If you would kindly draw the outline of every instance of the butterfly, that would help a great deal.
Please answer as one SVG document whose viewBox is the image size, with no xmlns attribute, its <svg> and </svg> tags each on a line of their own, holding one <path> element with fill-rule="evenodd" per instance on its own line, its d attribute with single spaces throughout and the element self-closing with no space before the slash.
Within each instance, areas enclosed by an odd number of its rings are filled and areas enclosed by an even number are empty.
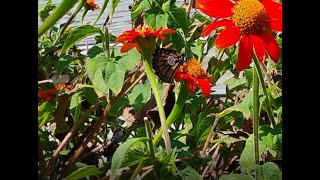
<svg viewBox="0 0 320 180">
<path fill-rule="evenodd" d="M 161 48 L 157 47 L 154 52 L 152 62 L 152 66 L 154 70 L 156 75 L 164 82 L 169 83 L 173 83 L 173 79 L 175 75 L 177 70 L 184 61 L 185 56 L 185 52 L 181 54 L 177 52 L 176 51 L 165 48 Z"/>
</svg>

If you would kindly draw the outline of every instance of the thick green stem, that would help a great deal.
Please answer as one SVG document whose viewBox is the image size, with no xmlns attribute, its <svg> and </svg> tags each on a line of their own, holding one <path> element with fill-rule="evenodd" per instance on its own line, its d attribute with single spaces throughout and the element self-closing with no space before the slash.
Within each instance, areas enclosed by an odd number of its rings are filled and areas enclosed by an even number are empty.
<svg viewBox="0 0 320 180">
<path fill-rule="evenodd" d="M 166 124 L 166 119 L 165 114 L 164 107 L 162 103 L 161 96 L 152 70 L 151 59 L 152 55 L 152 51 L 148 50 L 143 50 L 144 63 L 147 76 L 149 80 L 151 87 L 153 91 L 156 102 L 158 108 L 160 120 L 161 122 L 161 126 L 163 130 L 163 137 L 165 144 L 167 154 L 169 154 L 171 150 L 171 145 L 167 127 Z"/>
<path fill-rule="evenodd" d="M 175 103 L 173 108 L 170 114 L 167 119 L 166 124 L 168 128 L 175 120 L 178 116 L 182 110 L 188 97 L 189 93 L 189 92 L 185 84 L 183 83 L 182 82 L 180 90 L 176 103 Z M 163 131 L 161 127 L 158 132 L 155 136 L 153 140 L 153 144 L 155 145 L 159 142 L 161 135 Z"/>
<path fill-rule="evenodd" d="M 259 79 L 256 70 L 256 65 L 254 66 L 253 75 L 253 127 L 254 145 L 254 154 L 255 164 L 259 164 L 259 136 L 258 132 L 259 124 Z"/>
<path fill-rule="evenodd" d="M 275 127 L 276 124 L 275 121 L 272 111 L 271 106 L 269 99 L 269 98 L 266 88 L 265 82 L 263 77 L 262 70 L 261 70 L 259 62 L 255 56 L 253 56 L 253 60 L 256 68 L 256 70 L 258 74 L 261 86 L 263 90 L 263 92 L 266 98 L 265 100 L 266 102 L 266 107 L 267 113 L 271 123 L 271 127 Z"/>
<path fill-rule="evenodd" d="M 38 38 L 40 37 L 47 31 L 60 19 L 75 5 L 78 0 L 63 0 L 55 9 L 52 13 L 44 22 L 39 28 L 38 31 Z"/>
</svg>

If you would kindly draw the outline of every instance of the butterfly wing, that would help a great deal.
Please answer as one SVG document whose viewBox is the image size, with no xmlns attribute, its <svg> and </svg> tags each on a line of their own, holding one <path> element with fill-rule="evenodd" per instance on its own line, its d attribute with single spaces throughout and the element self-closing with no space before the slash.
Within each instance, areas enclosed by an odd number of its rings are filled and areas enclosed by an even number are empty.
<svg viewBox="0 0 320 180">
<path fill-rule="evenodd" d="M 152 65 L 156 75 L 164 82 L 171 83 L 173 83 L 173 79 L 179 66 L 184 62 L 184 58 L 185 54 L 181 54 L 175 51 L 169 49 L 157 47 L 154 52 L 153 56 Z"/>
</svg>

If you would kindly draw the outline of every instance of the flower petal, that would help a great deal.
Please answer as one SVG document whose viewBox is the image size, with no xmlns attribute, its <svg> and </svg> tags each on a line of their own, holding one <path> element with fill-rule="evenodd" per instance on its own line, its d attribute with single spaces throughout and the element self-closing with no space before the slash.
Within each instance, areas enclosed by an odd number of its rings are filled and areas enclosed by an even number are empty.
<svg viewBox="0 0 320 180">
<path fill-rule="evenodd" d="M 216 38 L 215 42 L 215 46 L 218 48 L 226 48 L 230 46 L 235 44 L 235 43 L 239 41 L 240 37 L 240 30 L 235 26 L 230 26 L 220 32 L 220 33 Z"/>
<path fill-rule="evenodd" d="M 133 48 L 137 46 L 137 44 L 135 43 L 124 43 L 122 47 L 120 48 L 120 52 L 123 53 L 128 51 Z"/>
<path fill-rule="evenodd" d="M 128 36 L 129 34 L 125 32 L 121 34 L 117 37 L 116 42 L 116 43 L 120 43 L 121 41 L 121 43 L 126 41 L 128 38 Z"/>
<path fill-rule="evenodd" d="M 178 70 L 176 72 L 175 77 L 175 81 L 179 82 L 183 80 L 183 74 L 181 70 L 180 69 L 179 67 Z"/>
<path fill-rule="evenodd" d="M 196 3 L 196 7 L 204 13 L 212 17 L 219 18 L 224 18 L 232 16 L 233 12 L 232 14 L 231 8 L 232 9 L 234 5 L 230 0 L 197 0 Z"/>
<path fill-rule="evenodd" d="M 240 41 L 239 46 L 238 52 L 238 56 L 236 64 L 236 70 L 239 72 L 245 69 L 250 65 L 252 58 L 252 46 L 253 46 L 249 35 L 243 35 Z"/>
<path fill-rule="evenodd" d="M 259 61 L 263 62 L 264 60 L 265 62 L 266 56 L 265 50 L 266 51 L 263 45 L 262 40 L 258 35 L 252 34 L 250 36 L 253 46 L 255 53 Z"/>
<path fill-rule="evenodd" d="M 271 59 L 276 63 L 279 61 L 280 53 L 280 49 L 278 45 L 278 44 L 274 38 L 272 34 L 266 31 L 262 31 L 261 33 L 261 37 L 263 44 Z"/>
<path fill-rule="evenodd" d="M 199 78 L 198 80 L 199 86 L 201 90 L 206 98 L 209 98 L 211 89 L 210 88 L 210 83 L 208 79 L 201 79 Z"/>
<path fill-rule="evenodd" d="M 196 79 L 187 74 L 185 74 L 185 78 L 187 82 L 186 83 L 188 89 L 190 93 L 194 93 L 196 88 Z"/>
<path fill-rule="evenodd" d="M 272 0 L 260 0 L 260 1 L 264 6 L 266 11 L 269 18 L 269 22 L 267 25 L 268 28 L 272 30 L 281 32 L 282 30 L 282 4 L 274 1 Z"/>
<path fill-rule="evenodd" d="M 231 20 L 223 19 L 225 20 L 213 21 L 203 29 L 202 34 L 203 38 L 204 37 L 208 35 L 215 29 L 222 26 L 228 26 L 226 27 L 234 25 L 233 21 Z"/>
<path fill-rule="evenodd" d="M 167 28 L 166 28 L 162 30 L 161 33 L 162 34 L 171 34 L 175 33 L 175 31 L 171 29 Z"/>
</svg>

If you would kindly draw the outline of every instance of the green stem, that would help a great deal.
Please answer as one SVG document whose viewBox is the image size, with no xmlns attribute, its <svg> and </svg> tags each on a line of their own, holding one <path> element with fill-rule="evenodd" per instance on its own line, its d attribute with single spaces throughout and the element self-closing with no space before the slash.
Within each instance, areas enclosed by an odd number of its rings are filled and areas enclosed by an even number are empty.
<svg viewBox="0 0 320 180">
<path fill-rule="evenodd" d="M 44 22 L 39 28 L 38 31 L 38 38 L 40 37 L 47 31 L 60 19 L 75 5 L 78 0 L 63 0 L 55 9 L 52 13 Z"/>
<path fill-rule="evenodd" d="M 104 0 L 103 4 L 99 12 L 99 13 L 96 18 L 92 25 L 93 26 L 94 26 L 101 16 L 106 8 L 109 1 L 110 0 Z"/>
<path fill-rule="evenodd" d="M 256 69 L 256 70 L 258 74 L 261 86 L 263 90 L 263 92 L 266 98 L 265 100 L 266 102 L 266 107 L 267 113 L 271 123 L 271 127 L 275 127 L 276 124 L 275 121 L 272 111 L 271 106 L 269 99 L 268 93 L 267 92 L 265 83 L 263 77 L 262 70 L 261 70 L 259 62 L 255 56 L 256 55 L 253 55 L 253 59 Z"/>
<path fill-rule="evenodd" d="M 144 62 L 146 73 L 150 83 L 152 89 L 154 93 L 154 95 L 158 109 L 159 113 L 160 120 L 161 122 L 161 126 L 163 130 L 163 137 L 165 144 L 167 154 L 169 154 L 171 150 L 171 145 L 167 127 L 166 124 L 166 119 L 165 114 L 164 107 L 162 103 L 161 96 L 158 88 L 157 83 L 154 76 L 151 63 L 152 51 L 146 50 L 143 51 Z"/>
<path fill-rule="evenodd" d="M 68 26 L 72 21 L 84 5 L 86 2 L 86 0 L 81 0 L 81 1 L 76 8 L 68 20 L 64 25 L 60 31 L 59 32 L 58 36 L 53 43 L 53 45 L 51 47 L 43 57 L 42 60 L 44 60 L 46 56 L 47 57 L 50 54 L 53 49 L 57 44 L 61 38 L 64 32 Z"/>
<path fill-rule="evenodd" d="M 253 73 L 253 127 L 254 145 L 254 154 L 255 164 L 259 164 L 259 136 L 258 132 L 259 124 L 259 79 L 256 70 L 256 66 L 254 66 Z"/>
<path fill-rule="evenodd" d="M 154 165 L 154 170 L 153 168 L 154 175 L 156 180 L 158 179 L 158 176 L 157 171 L 158 173 L 157 167 L 156 158 L 154 150 L 154 146 L 152 142 L 152 132 L 150 124 L 150 122 L 146 116 L 144 119 L 148 141 L 150 152 L 151 158 L 150 158 L 152 162 Z"/>
<path fill-rule="evenodd" d="M 167 119 L 166 124 L 169 127 L 175 120 L 178 116 L 182 110 L 188 97 L 189 93 L 189 92 L 185 84 L 183 83 L 182 82 L 180 90 L 176 103 L 175 103 L 173 108 L 170 114 Z M 155 136 L 153 140 L 153 144 L 155 145 L 159 142 L 161 135 L 163 131 L 162 128 L 161 128 L 157 134 Z"/>
</svg>

